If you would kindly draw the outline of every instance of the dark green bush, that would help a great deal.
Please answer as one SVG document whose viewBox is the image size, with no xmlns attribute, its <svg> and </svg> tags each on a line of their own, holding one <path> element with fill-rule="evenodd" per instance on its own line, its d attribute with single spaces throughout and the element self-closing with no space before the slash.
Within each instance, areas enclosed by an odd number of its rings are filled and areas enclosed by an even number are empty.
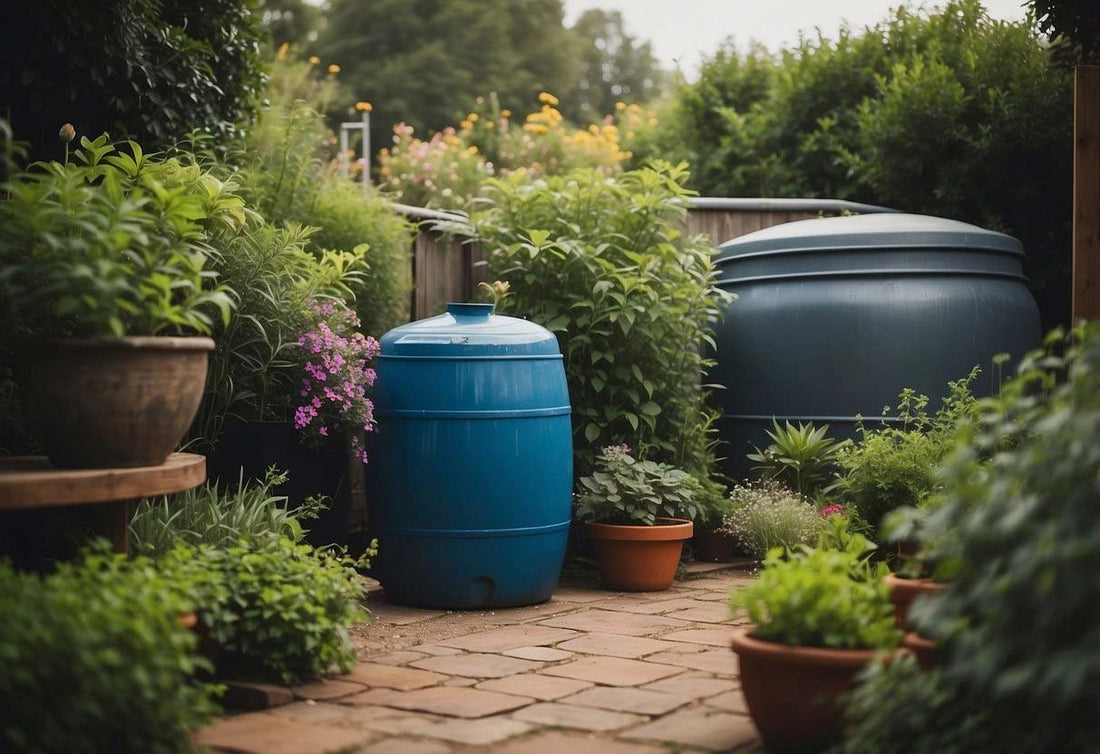
<svg viewBox="0 0 1100 754">
<path fill-rule="evenodd" d="M 253 0 L 114 0 L 108 4 L 67 0 L 45 0 L 34 3 L 5 3 L 0 30 L 0 98 L 16 132 L 32 143 L 34 157 L 44 159 L 60 156 L 56 135 L 62 122 L 72 122 L 81 134 L 108 132 L 117 137 L 130 136 L 151 147 L 166 147 L 196 128 L 223 137 L 235 133 L 236 124 L 260 96 L 264 77 L 258 47 L 265 34 Z"/>
<path fill-rule="evenodd" d="M 310 680 L 336 666 L 346 672 L 356 661 L 356 651 L 349 634 L 350 625 L 367 619 L 360 605 L 366 589 L 352 562 L 335 551 L 318 550 L 285 537 L 261 536 L 224 548 L 204 546 L 196 548 L 180 543 L 158 563 L 160 568 L 191 587 L 202 631 L 220 647 L 219 672 L 223 674 L 258 676 L 275 682 L 294 683 Z"/>
<path fill-rule="evenodd" d="M 25 754 L 167 754 L 191 750 L 188 736 L 217 710 L 211 698 L 212 688 L 193 680 L 194 671 L 207 667 L 195 654 L 196 637 L 180 625 L 180 616 L 193 608 L 186 595 L 187 584 L 164 576 L 149 559 L 126 560 L 124 556 L 96 551 L 77 563 L 60 565 L 56 573 L 47 577 L 15 571 L 0 563 L 0 749 Z"/>
<path fill-rule="evenodd" d="M 704 478 L 712 468 L 713 413 L 706 405 L 707 392 L 700 380 L 710 363 L 703 351 L 711 342 L 710 326 L 728 299 L 716 286 L 710 246 L 703 237 L 684 238 L 678 226 L 684 210 L 686 167 L 660 164 L 610 177 L 593 170 L 552 177 L 532 183 L 518 174 L 506 180 L 491 180 L 483 208 L 471 214 L 472 231 L 489 251 L 490 276 L 509 283 L 511 294 L 501 303 L 504 312 L 527 318 L 557 333 L 562 348 L 574 416 L 574 447 L 579 470 L 591 469 L 598 447 L 626 443 L 641 457 L 652 456 Z"/>
</svg>

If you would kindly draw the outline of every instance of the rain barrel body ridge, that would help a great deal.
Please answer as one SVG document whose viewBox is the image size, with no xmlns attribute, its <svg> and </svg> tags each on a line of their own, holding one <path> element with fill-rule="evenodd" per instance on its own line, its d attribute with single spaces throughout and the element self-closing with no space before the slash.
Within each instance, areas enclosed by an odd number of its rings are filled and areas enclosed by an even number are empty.
<svg viewBox="0 0 1100 754">
<path fill-rule="evenodd" d="M 720 425 L 728 476 L 739 478 L 749 475 L 752 466 L 744 454 L 767 444 L 772 419 L 830 424 L 833 437 L 853 437 L 860 416 L 869 423 L 882 420 L 883 406 L 895 404 L 899 392 L 908 386 L 935 399 L 945 394 L 948 381 L 965 377 L 975 365 L 983 370 L 974 387 L 979 394 L 992 393 L 998 376 L 992 358 L 1002 352 L 1017 359 L 1040 342 L 1038 309 L 1026 285 L 1023 250 L 1014 238 L 954 221 L 906 214 L 885 214 L 811 220 L 780 225 L 730 241 L 718 249 L 719 286 L 739 296 L 716 329 L 716 365 L 711 377 L 726 388 L 718 392 L 723 414 Z"/>
<path fill-rule="evenodd" d="M 538 603 L 551 597 L 563 562 L 571 515 L 572 459 L 570 407 L 561 354 L 553 334 L 524 320 L 490 315 L 489 305 L 449 305 L 447 314 L 394 329 L 383 338 L 375 392 L 377 432 L 371 439 L 367 475 L 373 527 L 381 541 L 376 572 L 392 600 L 406 604 L 452 608 L 485 608 Z"/>
</svg>

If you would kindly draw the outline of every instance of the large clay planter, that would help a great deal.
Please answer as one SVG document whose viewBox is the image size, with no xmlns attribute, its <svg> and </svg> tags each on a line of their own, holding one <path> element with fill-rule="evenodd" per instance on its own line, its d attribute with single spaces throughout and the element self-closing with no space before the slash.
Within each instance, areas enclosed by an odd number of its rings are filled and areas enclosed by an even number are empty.
<svg viewBox="0 0 1100 754">
<path fill-rule="evenodd" d="M 616 525 L 587 522 L 586 530 L 594 545 L 597 563 L 605 584 L 611 588 L 628 591 L 656 591 L 667 589 L 674 580 L 684 541 L 692 537 L 693 525 L 689 520 L 663 518 L 653 526 Z"/>
<path fill-rule="evenodd" d="M 33 432 L 57 468 L 111 468 L 161 465 L 177 446 L 191 424 L 202 397 L 207 370 L 208 352 L 214 349 L 214 341 L 204 337 L 129 337 L 123 338 L 48 340 L 22 344 L 16 351 L 16 372 L 22 402 Z"/>
<path fill-rule="evenodd" d="M 732 535 L 711 530 L 698 530 L 693 537 L 694 554 L 697 560 L 712 562 L 728 562 L 732 560 L 736 546 L 736 542 Z"/>
<path fill-rule="evenodd" d="M 909 632 L 904 635 L 902 645 L 914 655 L 919 666 L 926 671 L 940 666 L 942 662 L 942 654 L 937 644 L 915 632 Z"/>
<path fill-rule="evenodd" d="M 840 698 L 855 688 L 858 674 L 875 658 L 877 651 L 814 648 L 790 646 L 753 638 L 746 628 L 734 634 L 732 649 L 739 657 L 741 687 L 752 718 L 765 743 L 767 751 L 777 754 L 794 754 L 823 751 L 838 740 L 842 732 L 843 715 Z"/>
<path fill-rule="evenodd" d="M 925 594 L 934 594 L 945 588 L 944 584 L 935 582 L 930 579 L 913 579 L 901 577 L 892 573 L 886 576 L 884 580 L 890 592 L 890 600 L 894 607 L 895 619 L 898 627 L 904 630 L 910 630 L 912 627 L 908 618 L 908 614 L 913 601 L 919 596 Z"/>
</svg>

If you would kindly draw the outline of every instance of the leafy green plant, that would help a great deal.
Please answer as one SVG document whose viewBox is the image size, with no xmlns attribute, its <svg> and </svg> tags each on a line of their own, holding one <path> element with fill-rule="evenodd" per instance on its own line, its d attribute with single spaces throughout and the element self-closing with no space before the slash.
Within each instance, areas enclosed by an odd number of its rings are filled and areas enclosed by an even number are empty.
<svg viewBox="0 0 1100 754">
<path fill-rule="evenodd" d="M 196 636 L 181 626 L 179 616 L 192 609 L 184 583 L 166 577 L 146 558 L 129 560 L 102 547 L 74 563 L 62 563 L 51 576 L 15 572 L 7 563 L 0 566 L 0 750 L 33 754 L 169 754 L 191 750 L 189 735 L 218 710 L 211 697 L 216 688 L 195 680 L 196 671 L 210 669 L 205 660 L 195 655 Z"/>
<path fill-rule="evenodd" d="M 356 661 L 356 651 L 349 634 L 350 625 L 368 618 L 359 604 L 366 593 L 364 585 L 354 567 L 355 563 L 335 551 L 319 550 L 285 537 L 263 536 L 225 547 L 177 545 L 160 561 L 159 568 L 191 587 L 202 632 L 220 647 L 219 673 L 248 674 L 283 683 L 296 683 L 315 678 L 335 665 L 347 672 Z"/>
<path fill-rule="evenodd" d="M 846 537 L 845 549 L 798 547 L 792 550 L 773 548 L 766 557 L 763 570 L 754 585 L 733 594 L 729 602 L 733 609 L 744 608 L 754 625 L 753 637 L 794 646 L 819 647 L 842 649 L 891 649 L 899 644 L 900 634 L 895 625 L 887 588 L 882 580 L 886 567 L 881 563 L 874 567 L 867 561 L 872 544 L 858 533 Z"/>
<path fill-rule="evenodd" d="M 227 321 L 232 303 L 227 291 L 214 283 L 212 234 L 238 227 L 243 221 L 243 202 L 233 192 L 233 187 L 174 160 L 160 161 L 147 157 L 136 143 L 129 142 L 129 153 L 117 150 L 103 135 L 93 141 L 84 138 L 72 164 L 49 163 L 13 177 L 5 186 L 9 198 L 0 203 L 0 297 L 13 333 L 20 336 L 113 336 L 211 332 L 216 321 Z"/>
<path fill-rule="evenodd" d="M 608 446 L 601 451 L 592 474 L 579 478 L 578 485 L 576 515 L 579 520 L 593 520 L 603 523 L 653 526 L 658 517 L 695 519 L 698 511 L 697 501 L 700 485 L 696 479 L 682 470 L 648 460 L 636 460 L 625 446 Z"/>
<path fill-rule="evenodd" d="M 733 536 L 742 550 L 751 557 L 762 560 L 775 546 L 791 550 L 798 546 L 815 544 L 822 531 L 824 521 L 822 516 L 810 500 L 773 480 L 735 486 L 729 493 L 731 509 L 722 520 L 720 530 Z"/>
<path fill-rule="evenodd" d="M 686 165 L 657 164 L 610 178 L 597 171 L 579 171 L 531 183 L 519 175 L 489 182 L 484 202 L 471 214 L 470 226 L 443 226 L 476 237 L 489 251 L 489 276 L 510 284 L 510 296 L 501 304 L 506 312 L 526 317 L 556 332 L 561 342 L 574 414 L 574 448 L 578 467 L 584 472 L 592 468 L 599 447 L 626 442 L 643 456 L 670 463 L 704 479 L 713 465 L 713 411 L 708 408 L 702 374 L 710 362 L 704 351 L 712 343 L 710 327 L 730 298 L 717 287 L 709 242 L 701 237 L 684 238 L 677 223 L 684 212 Z"/>
<path fill-rule="evenodd" d="M 787 421 L 781 426 L 773 418 L 773 429 L 766 432 L 773 442 L 763 450 L 754 447 L 755 452 L 746 456 L 759 464 L 753 468 L 767 478 L 781 481 L 799 494 L 811 496 L 820 491 L 833 476 L 836 469 L 837 458 L 842 445 L 827 436 L 829 425 L 816 427 L 811 423 L 800 423 L 796 426 Z"/>
<path fill-rule="evenodd" d="M 699 481 L 699 490 L 695 497 L 696 511 L 694 523 L 703 530 L 713 531 L 721 528 L 725 517 L 734 510 L 735 504 L 729 495 L 725 485 L 712 479 L 705 479 Z"/>
<path fill-rule="evenodd" d="M 304 535 L 303 523 L 315 518 L 326 506 L 323 499 L 312 498 L 304 505 L 292 510 L 287 508 L 287 497 L 273 494 L 273 489 L 286 483 L 289 475 L 270 467 L 262 480 L 246 483 L 242 473 L 234 487 L 219 488 L 211 483 L 178 494 L 140 501 L 130 522 L 130 552 L 155 556 L 166 554 L 180 542 L 195 546 L 204 545 L 221 548 L 229 547 L 244 539 L 254 539 L 266 536 L 282 536 L 299 543 Z"/>
</svg>

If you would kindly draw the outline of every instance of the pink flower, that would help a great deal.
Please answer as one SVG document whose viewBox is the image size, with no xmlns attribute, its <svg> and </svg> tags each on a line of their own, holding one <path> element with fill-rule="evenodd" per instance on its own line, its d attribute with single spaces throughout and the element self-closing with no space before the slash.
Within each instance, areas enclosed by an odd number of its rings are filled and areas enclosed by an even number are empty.
<svg viewBox="0 0 1100 754">
<path fill-rule="evenodd" d="M 838 514 L 843 515 L 845 511 L 844 506 L 840 504 L 831 504 L 824 507 L 819 510 L 819 516 L 826 517 Z"/>
</svg>

